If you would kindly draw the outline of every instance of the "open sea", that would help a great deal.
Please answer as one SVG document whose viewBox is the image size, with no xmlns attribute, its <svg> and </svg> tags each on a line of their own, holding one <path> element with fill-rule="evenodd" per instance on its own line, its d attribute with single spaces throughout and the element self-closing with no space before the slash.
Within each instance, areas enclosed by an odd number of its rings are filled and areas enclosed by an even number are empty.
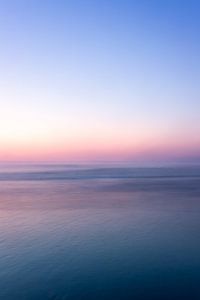
<svg viewBox="0 0 200 300">
<path fill-rule="evenodd" d="M 191 166 L 156 167 L 140 168 L 123 166 L 49 165 L 8 164 L 0 166 L 0 300 L 7 300 L 80 300 L 120 299 L 127 300 L 162 300 L 185 299 L 189 300 L 200 299 L 200 167 Z"/>
</svg>

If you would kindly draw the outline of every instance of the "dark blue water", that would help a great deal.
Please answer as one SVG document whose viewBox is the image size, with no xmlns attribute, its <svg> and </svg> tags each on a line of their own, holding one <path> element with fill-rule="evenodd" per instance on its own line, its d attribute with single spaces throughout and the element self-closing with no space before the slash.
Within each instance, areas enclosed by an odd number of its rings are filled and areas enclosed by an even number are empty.
<svg viewBox="0 0 200 300">
<path fill-rule="evenodd" d="M 137 168 L 95 166 L 39 165 L 34 166 L 22 165 L 2 165 L 0 169 L 0 299 L 4 300 L 87 299 L 163 299 L 200 299 L 200 167 Z"/>
</svg>

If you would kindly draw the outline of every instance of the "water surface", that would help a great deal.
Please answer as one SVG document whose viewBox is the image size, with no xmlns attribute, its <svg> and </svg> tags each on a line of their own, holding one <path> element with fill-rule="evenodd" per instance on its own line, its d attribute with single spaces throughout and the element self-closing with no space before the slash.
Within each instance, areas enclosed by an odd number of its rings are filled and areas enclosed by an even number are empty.
<svg viewBox="0 0 200 300">
<path fill-rule="evenodd" d="M 85 299 L 193 299 L 200 299 L 200 169 L 196 167 L 180 167 L 144 168 L 92 166 L 64 165 L 38 165 L 34 166 L 22 165 L 1 166 L 0 175 L 0 299 L 6 300 Z"/>
</svg>

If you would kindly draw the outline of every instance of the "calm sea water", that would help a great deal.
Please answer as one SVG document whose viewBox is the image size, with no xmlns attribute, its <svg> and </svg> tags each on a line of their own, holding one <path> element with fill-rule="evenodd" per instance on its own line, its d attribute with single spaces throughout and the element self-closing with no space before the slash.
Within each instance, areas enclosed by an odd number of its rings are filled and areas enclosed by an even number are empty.
<svg viewBox="0 0 200 300">
<path fill-rule="evenodd" d="M 83 166 L 38 165 L 34 166 L 22 165 L 2 165 L 0 169 L 0 299 L 4 300 L 87 299 L 136 299 L 200 299 L 200 168 L 196 167 L 147 168 Z"/>
</svg>

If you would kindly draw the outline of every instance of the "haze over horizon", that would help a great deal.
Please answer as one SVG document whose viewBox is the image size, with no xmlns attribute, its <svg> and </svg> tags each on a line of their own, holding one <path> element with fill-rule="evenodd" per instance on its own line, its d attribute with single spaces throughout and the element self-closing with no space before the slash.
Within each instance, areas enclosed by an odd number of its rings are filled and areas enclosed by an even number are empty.
<svg viewBox="0 0 200 300">
<path fill-rule="evenodd" d="M 199 17 L 200 1 L 171 1 L 145 0 L 141 1 L 87 0 L 59 1 L 20 0 L 18 1 L 0 1 L 0 37 L 1 41 L 0 56 L 1 69 L 0 76 L 1 83 L 0 96 L 0 161 L 55 161 L 59 162 L 90 161 L 115 161 L 152 162 L 164 161 L 200 163 L 200 92 L 199 88 L 200 68 L 199 52 L 200 48 L 200 21 Z"/>
</svg>

